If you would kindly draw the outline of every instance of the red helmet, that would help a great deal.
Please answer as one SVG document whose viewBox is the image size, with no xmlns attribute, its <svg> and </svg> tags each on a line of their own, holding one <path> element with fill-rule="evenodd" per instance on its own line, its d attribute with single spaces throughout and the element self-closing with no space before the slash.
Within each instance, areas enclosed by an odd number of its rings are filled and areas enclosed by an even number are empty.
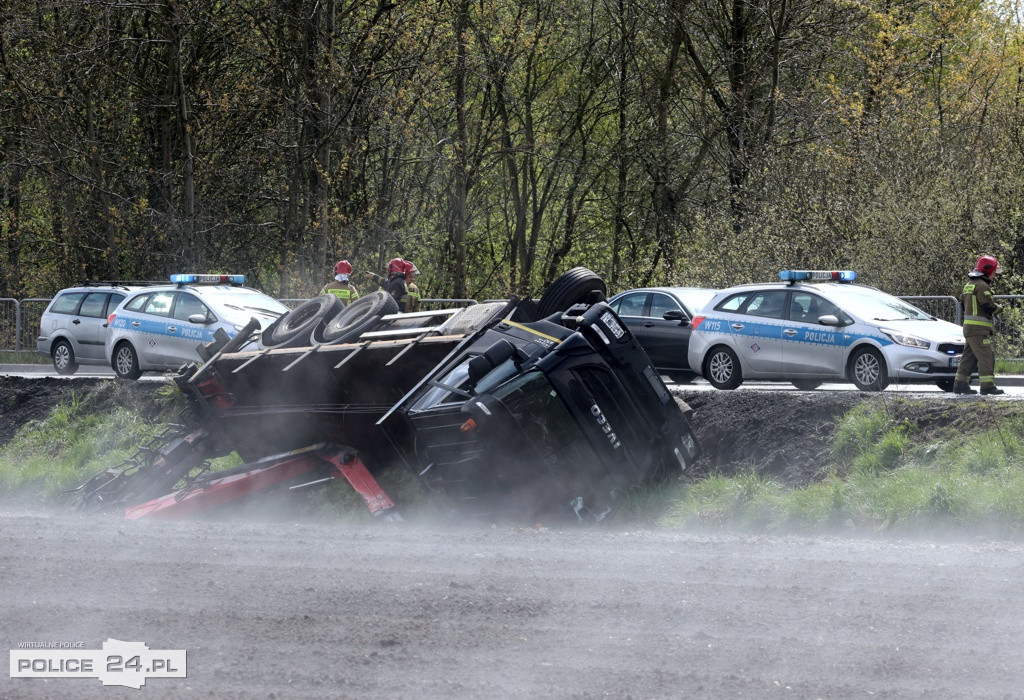
<svg viewBox="0 0 1024 700">
<path fill-rule="evenodd" d="M 978 273 L 983 276 L 990 277 L 994 274 L 1003 272 L 998 261 L 995 257 L 987 255 L 983 255 L 978 258 L 975 266 L 973 272 Z"/>
<path fill-rule="evenodd" d="M 404 261 L 404 272 L 407 279 L 411 278 L 412 275 L 418 275 L 419 271 L 413 262 L 409 261 Z"/>
<path fill-rule="evenodd" d="M 349 261 L 345 260 L 340 260 L 342 261 L 337 262 L 334 268 L 334 274 L 336 275 L 343 274 L 347 275 L 351 274 L 353 268 Z"/>
<path fill-rule="evenodd" d="M 405 274 L 405 261 L 401 258 L 393 258 L 388 264 L 387 270 L 389 275 L 394 274 Z"/>
</svg>

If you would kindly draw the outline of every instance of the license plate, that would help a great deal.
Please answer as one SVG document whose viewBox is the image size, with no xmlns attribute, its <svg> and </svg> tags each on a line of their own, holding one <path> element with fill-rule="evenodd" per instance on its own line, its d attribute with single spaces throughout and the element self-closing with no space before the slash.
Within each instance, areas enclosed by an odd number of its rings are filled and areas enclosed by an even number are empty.
<svg viewBox="0 0 1024 700">
<path fill-rule="evenodd" d="M 952 367 L 958 367 L 960 364 L 961 358 L 962 357 L 959 356 L 955 357 L 951 357 L 949 360 L 949 366 Z"/>
</svg>

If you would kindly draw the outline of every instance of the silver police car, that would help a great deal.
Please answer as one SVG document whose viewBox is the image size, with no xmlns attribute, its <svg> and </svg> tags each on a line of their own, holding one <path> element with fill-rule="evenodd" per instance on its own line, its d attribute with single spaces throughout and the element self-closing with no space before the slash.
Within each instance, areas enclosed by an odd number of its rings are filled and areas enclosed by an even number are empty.
<svg viewBox="0 0 1024 700">
<path fill-rule="evenodd" d="M 813 389 L 825 382 L 851 382 L 864 391 L 882 391 L 891 382 L 932 382 L 950 391 L 965 345 L 961 327 L 931 316 L 900 299 L 868 286 L 852 284 L 856 272 L 789 270 L 780 272 L 782 282 L 736 286 L 720 291 L 693 320 L 688 355 L 690 366 L 718 389 L 736 389 L 744 379 L 787 381 L 802 389 Z"/>
<path fill-rule="evenodd" d="M 108 318 L 105 345 L 105 359 L 120 378 L 136 379 L 145 371 L 176 369 L 184 363 L 201 361 L 196 347 L 212 341 L 218 327 L 232 337 L 252 318 L 256 318 L 264 328 L 289 309 L 284 304 L 256 290 L 242 286 L 245 279 L 243 275 L 213 275 L 177 274 L 170 277 L 172 284 L 148 287 L 138 290 L 127 297 Z"/>
</svg>

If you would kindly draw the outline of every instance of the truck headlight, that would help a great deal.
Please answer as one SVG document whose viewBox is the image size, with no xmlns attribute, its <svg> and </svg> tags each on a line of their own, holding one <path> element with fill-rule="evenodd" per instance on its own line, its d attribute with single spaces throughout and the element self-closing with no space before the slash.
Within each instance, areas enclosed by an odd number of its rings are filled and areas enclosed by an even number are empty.
<svg viewBox="0 0 1024 700">
<path fill-rule="evenodd" d="M 896 343 L 904 346 L 922 349 L 929 349 L 930 342 L 921 338 L 891 330 L 882 330 L 883 333 Z"/>
</svg>

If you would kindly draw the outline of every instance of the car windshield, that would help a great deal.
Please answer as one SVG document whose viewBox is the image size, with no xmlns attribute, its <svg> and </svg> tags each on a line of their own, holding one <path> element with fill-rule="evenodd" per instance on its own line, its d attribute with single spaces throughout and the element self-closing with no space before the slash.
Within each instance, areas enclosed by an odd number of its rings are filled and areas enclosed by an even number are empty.
<svg viewBox="0 0 1024 700">
<path fill-rule="evenodd" d="M 925 320 L 933 320 L 933 317 L 902 300 L 898 298 L 870 288 L 853 286 L 844 286 L 839 294 L 833 295 L 833 300 L 846 311 L 865 320 L 880 321 Z"/>
<path fill-rule="evenodd" d="M 275 318 L 287 312 L 288 308 L 283 304 L 272 298 L 262 294 L 242 291 L 242 290 L 222 292 L 203 296 L 206 300 L 220 308 L 233 311 L 259 315 L 268 318 Z"/>
<path fill-rule="evenodd" d="M 700 312 L 704 307 L 715 295 L 715 290 L 699 289 L 680 289 L 675 291 L 675 296 L 682 301 L 685 306 L 690 312 L 695 313 Z"/>
</svg>

